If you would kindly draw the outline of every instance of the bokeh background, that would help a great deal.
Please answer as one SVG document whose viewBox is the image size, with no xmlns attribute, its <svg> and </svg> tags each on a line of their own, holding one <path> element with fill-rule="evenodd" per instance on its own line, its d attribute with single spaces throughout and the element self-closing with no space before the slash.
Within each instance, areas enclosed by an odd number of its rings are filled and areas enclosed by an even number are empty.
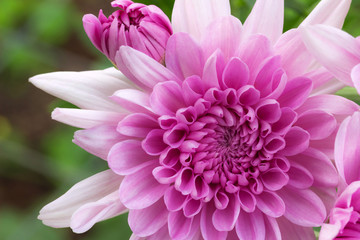
<svg viewBox="0 0 360 240">
<path fill-rule="evenodd" d="M 0 0 L 0 240 L 59 240 L 76 239 L 93 240 L 97 239 L 108 240 L 128 239 L 131 233 L 127 224 L 127 216 L 123 215 L 96 225 L 89 232 L 79 235 L 74 234 L 68 229 L 53 229 L 43 225 L 36 217 L 42 206 L 58 197 L 77 182 L 107 168 L 106 162 L 98 159 L 81 149 L 71 142 L 75 129 L 50 120 L 50 112 L 56 107 L 72 107 L 69 104 L 53 97 L 35 88 L 28 82 L 28 78 L 37 74 L 55 71 L 78 71 L 92 69 L 101 69 L 112 66 L 107 59 L 98 52 L 91 44 L 82 28 L 82 16 L 87 13 L 97 14 L 101 7 L 108 16 L 112 11 L 109 1 L 93 0 Z M 308 14 L 318 2 L 314 0 L 285 0 L 285 30 L 296 27 Z M 345 24 L 344 29 L 354 36 L 360 35 L 360 0 L 354 0 Z M 233 14 L 244 21 L 256 0 L 231 0 Z M 158 5 L 170 17 L 174 0 L 140 0 L 141 3 Z M 338 93 L 359 102 L 359 98 L 353 89 L 348 88 Z"/>
</svg>

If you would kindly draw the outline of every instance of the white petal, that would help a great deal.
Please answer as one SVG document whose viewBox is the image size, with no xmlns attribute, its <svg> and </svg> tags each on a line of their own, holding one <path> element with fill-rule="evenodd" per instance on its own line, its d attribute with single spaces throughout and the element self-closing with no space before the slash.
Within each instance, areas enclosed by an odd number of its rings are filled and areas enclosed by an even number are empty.
<svg viewBox="0 0 360 240">
<path fill-rule="evenodd" d="M 86 179 L 76 184 L 71 188 L 63 195 L 54 201 L 42 208 L 38 217 L 46 225 L 57 228 L 68 227 L 70 226 L 70 221 L 73 213 L 85 204 L 95 202 L 116 191 L 117 191 L 123 178 L 123 177 L 117 175 L 110 170 L 106 170 L 93 176 Z"/>
<path fill-rule="evenodd" d="M 258 33 L 265 35 L 273 43 L 275 43 L 281 35 L 283 30 L 284 12 L 284 0 L 257 0 L 250 14 L 246 20 L 244 24 L 244 35 L 247 36 Z"/>
<path fill-rule="evenodd" d="M 309 25 L 322 24 L 333 26 L 338 28 L 342 28 L 345 18 L 349 10 L 351 4 L 351 0 L 322 0 L 301 24 L 301 26 Z"/>
<path fill-rule="evenodd" d="M 205 29 L 211 22 L 224 16 L 230 16 L 230 5 L 229 0 L 176 0 L 174 6 L 172 16 L 172 22 L 174 33 L 179 32 L 184 32 L 188 33 L 198 40 L 200 40 Z"/>
<path fill-rule="evenodd" d="M 122 111 L 122 108 L 108 98 L 111 95 L 117 90 L 125 88 L 134 88 L 121 73 L 115 74 L 113 70 L 103 70 L 101 71 L 68 72 L 56 72 L 38 75 L 30 78 L 30 82 L 34 84 L 37 87 L 55 96 L 71 103 L 81 108 L 95 110 L 99 110 Z"/>
<path fill-rule="evenodd" d="M 104 111 L 92 110 L 79 109 L 61 108 L 56 108 L 52 113 L 52 118 L 55 120 L 74 127 L 82 128 L 86 129 L 105 124 L 110 124 L 115 125 L 127 115 L 121 113 L 115 112 Z"/>
</svg>

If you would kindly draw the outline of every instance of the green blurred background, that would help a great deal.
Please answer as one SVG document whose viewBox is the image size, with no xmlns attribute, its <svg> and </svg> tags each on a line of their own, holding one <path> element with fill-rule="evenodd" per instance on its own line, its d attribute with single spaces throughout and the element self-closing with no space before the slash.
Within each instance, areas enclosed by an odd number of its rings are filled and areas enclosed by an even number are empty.
<svg viewBox="0 0 360 240">
<path fill-rule="evenodd" d="M 97 224 L 87 233 L 80 235 L 73 234 L 69 229 L 53 229 L 45 226 L 37 219 L 37 215 L 42 206 L 58 197 L 77 182 L 107 168 L 106 163 L 89 154 L 71 142 L 74 129 L 51 120 L 50 113 L 56 107 L 69 107 L 69 104 L 48 95 L 29 84 L 28 78 L 41 73 L 64 70 L 80 71 L 90 69 L 101 69 L 112 65 L 91 44 L 82 28 L 82 16 L 87 13 L 97 14 L 101 7 L 107 15 L 111 13 L 110 1 L 88 0 L 0 0 L 0 240 L 45 240 L 80 239 L 93 240 L 97 239 L 108 240 L 128 239 L 131 233 L 127 225 L 126 215 Z M 311 0 L 287 0 L 285 14 L 285 30 L 296 27 L 319 1 Z M 360 0 L 354 0 L 344 28 L 354 36 L 360 35 Z M 244 21 L 255 0 L 231 0 L 233 14 Z M 140 2 L 157 5 L 170 17 L 173 0 L 145 0 Z M 342 95 L 359 100 L 354 89 L 341 90 Z"/>
</svg>

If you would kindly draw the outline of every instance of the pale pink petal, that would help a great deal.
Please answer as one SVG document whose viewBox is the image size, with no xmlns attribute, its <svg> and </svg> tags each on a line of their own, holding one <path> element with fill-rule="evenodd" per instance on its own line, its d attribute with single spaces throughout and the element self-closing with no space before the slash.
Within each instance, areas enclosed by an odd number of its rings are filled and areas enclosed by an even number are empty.
<svg viewBox="0 0 360 240">
<path fill-rule="evenodd" d="M 118 103 L 124 108 L 132 112 L 137 112 L 149 114 L 151 115 L 153 113 L 151 108 L 150 107 L 149 99 L 150 97 L 148 94 L 142 91 L 134 89 L 122 89 L 117 91 L 111 96 L 111 100 L 112 99 Z"/>
<path fill-rule="evenodd" d="M 312 227 L 303 227 L 293 223 L 288 220 L 284 217 L 281 217 L 276 220 L 280 229 L 282 239 L 287 240 L 287 239 L 296 240 L 305 240 L 303 239 L 310 240 L 316 240 L 315 236 L 314 231 Z"/>
<path fill-rule="evenodd" d="M 146 240 L 144 239 L 151 240 L 160 240 L 158 239 L 165 240 L 172 240 L 170 236 L 169 237 L 169 232 L 167 224 L 166 223 L 163 227 L 154 234 L 143 239 Z M 129 240 L 131 240 L 130 238 Z"/>
<path fill-rule="evenodd" d="M 121 202 L 118 195 L 118 191 L 116 191 L 95 202 L 85 204 L 77 210 L 74 213 L 71 218 L 70 226 L 75 233 L 83 233 L 89 230 L 95 223 L 114 217 L 123 213 L 127 211 L 127 209 Z"/>
<path fill-rule="evenodd" d="M 135 137 L 139 137 L 143 138 L 153 129 L 159 128 L 159 125 L 157 121 L 152 117 L 146 114 L 140 113 L 135 113 L 127 116 L 123 119 L 119 123 L 117 127 L 117 131 L 122 134 L 128 136 Z"/>
<path fill-rule="evenodd" d="M 125 137 L 120 135 L 116 130 L 116 126 L 106 125 L 103 125 L 89 129 L 83 130 L 79 130 L 75 132 L 73 142 L 90 153 L 103 159 L 107 160 L 110 149 L 117 143 L 125 139 Z"/>
<path fill-rule="evenodd" d="M 336 238 L 336 237 L 339 233 L 341 229 L 341 224 L 338 222 L 334 224 L 323 224 L 321 228 L 321 230 L 319 234 L 319 240 L 332 240 Z"/>
<path fill-rule="evenodd" d="M 340 175 L 340 176 L 344 178 L 349 185 L 351 182 L 359 180 L 360 176 L 360 160 L 359 162 L 360 150 L 359 144 L 360 138 L 360 112 L 355 112 L 352 116 L 347 118 L 341 125 L 338 132 L 335 142 L 335 162 Z"/>
<path fill-rule="evenodd" d="M 106 170 L 82 181 L 76 184 L 71 188 L 63 195 L 54 201 L 50 203 L 41 209 L 38 218 L 46 225 L 57 228 L 68 227 L 70 226 L 71 218 L 75 211 L 86 204 L 98 201 L 108 195 L 111 194 L 118 189 L 123 178 L 120 176 L 115 174 L 110 170 Z"/>
<path fill-rule="evenodd" d="M 105 124 L 110 125 L 115 125 L 121 120 L 125 117 L 125 113 L 122 113 L 106 111 L 92 110 L 80 109 L 60 108 L 56 108 L 52 113 L 51 117 L 55 120 L 69 125 L 74 127 L 81 128 L 92 128 L 101 125 Z"/>
<path fill-rule="evenodd" d="M 267 0 L 257 0 L 250 14 L 246 20 L 244 24 L 244 35 L 247 36 L 258 33 L 265 35 L 272 43 L 275 43 L 281 35 L 283 30 L 284 12 L 284 0 L 275 0 L 271 1 Z"/>
<path fill-rule="evenodd" d="M 360 95 L 360 64 L 357 65 L 352 69 L 351 74 L 352 81 L 354 85 L 357 90 L 357 91 Z M 360 42 L 359 40 L 359 44 L 360 46 Z"/>
<path fill-rule="evenodd" d="M 125 206 L 130 209 L 143 209 L 150 206 L 159 200 L 163 196 L 165 192 L 169 185 L 163 184 L 159 184 L 157 180 L 153 177 L 152 172 L 156 165 L 157 164 L 153 164 L 145 167 L 132 174 L 125 177 L 120 187 L 120 199 Z"/>
<path fill-rule="evenodd" d="M 240 212 L 239 217 L 236 223 L 236 230 L 237 234 L 240 239 L 262 240 L 268 239 L 266 237 L 266 232 L 263 213 L 260 211 L 256 209 L 255 211 L 251 213 L 247 213 L 243 211 Z"/>
<path fill-rule="evenodd" d="M 149 91 L 154 87 L 157 83 L 170 80 L 178 81 L 177 77 L 173 73 L 158 62 L 152 58 L 145 54 L 130 47 L 126 46 L 122 46 L 117 53 L 115 58 L 116 64 L 120 71 L 126 76 L 139 86 Z"/>
<path fill-rule="evenodd" d="M 197 39 L 200 40 L 206 28 L 209 24 L 215 20 L 219 19 L 224 16 L 230 16 L 230 2 L 227 0 L 199 0 L 195 1 L 191 0 L 176 0 L 174 6 L 172 16 L 172 21 L 173 29 L 174 33 L 179 32 L 183 32 L 188 33 Z"/>
<path fill-rule="evenodd" d="M 178 83 L 173 82 L 169 81 L 162 83 L 158 84 L 154 87 L 153 92 L 150 97 L 150 105 L 154 112 L 160 115 L 167 115 L 174 116 L 177 110 L 186 106 L 182 94 L 182 90 Z"/>
<path fill-rule="evenodd" d="M 166 58 L 165 56 L 166 67 L 174 73 L 178 78 L 182 80 L 193 75 L 202 76 L 202 72 L 204 64 L 204 59 L 203 52 L 200 46 L 194 41 L 190 35 L 183 33 L 178 33 L 171 36 L 168 41 L 166 48 Z"/>
<path fill-rule="evenodd" d="M 163 199 L 161 199 L 149 207 L 143 209 L 135 210 L 130 210 L 128 218 L 129 225 L 131 229 L 137 236 L 144 237 L 154 234 L 166 224 L 168 219 L 168 212 L 164 203 Z"/>
<path fill-rule="evenodd" d="M 336 128 L 337 126 L 337 122 L 334 116 L 324 111 L 318 110 L 311 110 L 301 114 L 295 124 L 295 125 L 300 127 L 307 131 L 310 135 L 310 139 L 313 140 L 320 140 L 325 138 L 331 135 Z"/>
<path fill-rule="evenodd" d="M 301 26 L 310 25 L 321 24 L 330 25 L 338 28 L 342 28 L 345 18 L 350 8 L 351 0 L 322 0 L 313 10 L 301 24 Z"/>
<path fill-rule="evenodd" d="M 116 173 L 120 175 L 127 175 L 135 173 L 141 169 L 153 163 L 154 157 L 150 156 L 143 150 L 141 146 L 141 142 L 137 140 L 126 140 L 118 143 L 112 147 L 109 153 L 108 158 L 108 163 L 110 168 Z"/>
<path fill-rule="evenodd" d="M 213 214 L 216 209 L 214 205 L 210 203 L 207 203 L 203 208 L 201 214 L 200 226 L 202 235 L 204 239 L 211 240 L 226 239 L 228 232 L 226 231 L 219 231 L 214 227 L 213 222 Z"/>
<path fill-rule="evenodd" d="M 213 87 L 217 88 L 221 85 L 218 84 L 221 83 L 222 79 L 222 74 L 225 67 L 225 62 L 224 57 L 221 51 L 217 50 L 209 57 L 205 64 L 203 72 L 203 76 L 202 80 L 206 90 Z"/>
<path fill-rule="evenodd" d="M 320 226 L 326 218 L 326 209 L 321 199 L 314 193 L 309 189 L 303 190 L 296 189 L 289 187 L 285 187 L 277 192 L 283 200 L 286 206 L 284 215 L 287 219 L 293 223 L 301 226 L 308 227 Z"/>
<path fill-rule="evenodd" d="M 303 39 L 305 44 L 309 50 L 317 60 L 340 80 L 351 86 L 353 85 L 350 75 L 352 68 L 360 62 L 360 46 L 352 36 L 343 31 L 329 26 L 318 25 L 316 26 L 308 26 L 301 29 Z"/>
<path fill-rule="evenodd" d="M 234 56 L 240 45 L 241 38 L 242 26 L 241 22 L 236 18 L 232 16 L 228 16 L 220 19 L 221 20 L 216 20 L 207 27 L 203 35 L 202 39 L 202 43 L 201 45 L 205 54 L 205 59 L 212 55 L 215 50 L 220 49 L 224 54 L 225 59 L 227 60 Z"/>
<path fill-rule="evenodd" d="M 109 98 L 117 89 L 132 88 L 133 86 L 129 84 L 122 74 L 121 78 L 117 77 L 105 70 L 101 71 L 70 72 L 57 72 L 38 75 L 30 79 L 30 82 L 39 88 L 55 96 L 84 109 L 123 112 L 123 109 Z"/>
</svg>

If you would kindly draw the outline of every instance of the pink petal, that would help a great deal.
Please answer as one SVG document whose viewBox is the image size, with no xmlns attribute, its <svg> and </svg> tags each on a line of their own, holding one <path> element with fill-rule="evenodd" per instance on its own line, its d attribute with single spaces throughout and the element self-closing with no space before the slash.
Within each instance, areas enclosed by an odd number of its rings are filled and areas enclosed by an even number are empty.
<svg viewBox="0 0 360 240">
<path fill-rule="evenodd" d="M 224 16 L 230 16 L 230 4 L 228 0 L 200 0 L 196 1 L 190 0 L 176 0 L 174 6 L 172 16 L 172 22 L 174 33 L 179 32 L 183 32 L 188 33 L 197 39 L 200 40 L 206 28 L 209 24 L 215 20 L 219 19 Z"/>
<path fill-rule="evenodd" d="M 285 187 L 277 192 L 284 202 L 286 207 L 284 215 L 288 220 L 295 224 L 306 227 L 311 227 L 320 226 L 326 218 L 326 209 L 323 203 L 319 197 L 315 193 L 310 190 L 304 190 L 294 189 L 289 187 Z"/>
<path fill-rule="evenodd" d="M 295 111 L 290 108 L 282 108 L 281 111 L 281 116 L 279 120 L 272 125 L 272 131 L 277 133 L 279 134 L 283 134 L 287 132 L 291 127 L 296 120 L 297 119 L 297 115 Z"/>
<path fill-rule="evenodd" d="M 118 189 L 123 178 L 115 174 L 110 170 L 106 170 L 82 181 L 76 184 L 71 188 L 63 195 L 54 201 L 42 208 L 38 217 L 46 225 L 57 228 L 69 227 L 71 218 L 75 211 L 86 204 L 96 202 L 105 197 L 111 194 Z"/>
<path fill-rule="evenodd" d="M 150 236 L 149 236 L 145 239 L 150 240 L 159 240 L 157 239 L 171 240 L 171 237 L 169 236 L 169 232 L 167 224 L 166 223 L 163 227 L 154 234 Z M 146 238 L 142 239 L 140 240 L 146 240 L 144 239 Z M 129 240 L 131 240 L 130 238 Z"/>
<path fill-rule="evenodd" d="M 168 212 L 165 205 L 164 206 L 164 201 L 161 199 L 149 207 L 143 209 L 135 210 L 130 210 L 128 218 L 129 225 L 132 231 L 138 236 L 142 237 L 146 237 L 155 233 L 160 229 L 167 223 L 168 217 Z"/>
<path fill-rule="evenodd" d="M 246 212 L 250 213 L 254 211 L 256 206 L 256 199 L 253 194 L 246 190 L 240 190 L 238 194 L 240 205 L 242 210 L 246 211 Z"/>
<path fill-rule="evenodd" d="M 203 49 L 205 54 L 205 58 L 207 58 L 211 55 L 219 48 L 224 54 L 225 59 L 227 60 L 234 56 L 240 45 L 242 26 L 241 22 L 236 18 L 230 15 L 215 21 L 207 26 L 202 38 L 202 43 L 201 45 Z"/>
<path fill-rule="evenodd" d="M 277 221 L 276 221 L 277 219 L 270 217 L 266 215 L 264 215 L 264 220 L 266 232 L 266 236 L 268 240 L 276 240 L 281 239 L 281 234 Z"/>
<path fill-rule="evenodd" d="M 179 211 L 175 212 L 170 212 L 169 215 L 168 220 L 168 224 L 169 232 L 171 239 L 177 240 L 178 239 L 186 239 L 190 232 L 193 220 L 193 218 L 188 218 L 184 216 L 183 211 Z"/>
<path fill-rule="evenodd" d="M 266 59 L 259 67 L 260 71 L 258 73 L 256 77 L 254 85 L 256 89 L 257 89 L 261 92 L 261 96 L 266 96 L 270 94 L 272 90 L 271 88 L 272 84 L 269 84 L 272 80 L 274 73 L 275 72 L 280 69 L 281 65 L 280 63 L 281 59 L 280 56 L 276 56 Z"/>
<path fill-rule="evenodd" d="M 284 1 L 278 0 L 275 1 L 257 0 L 250 14 L 246 20 L 244 24 L 244 35 L 247 36 L 258 33 L 265 35 L 272 43 L 275 43 L 281 35 L 283 30 L 284 12 Z"/>
<path fill-rule="evenodd" d="M 298 189 L 306 189 L 312 186 L 314 182 L 314 179 L 311 172 L 307 169 L 299 164 L 292 162 L 291 167 L 287 173 L 289 177 L 289 181 L 288 185 Z"/>
<path fill-rule="evenodd" d="M 244 105 L 250 106 L 258 102 L 260 98 L 260 92 L 252 86 L 248 85 L 245 86 L 239 89 L 237 93 L 239 98 L 239 102 Z"/>
<path fill-rule="evenodd" d="M 103 29 L 99 20 L 97 17 L 91 14 L 87 14 L 83 16 L 82 20 L 84 29 L 87 35 L 93 44 L 98 50 L 102 51 L 101 46 L 101 37 Z"/>
<path fill-rule="evenodd" d="M 182 80 L 193 75 L 202 76 L 202 72 L 204 64 L 203 52 L 199 45 L 192 39 L 190 35 L 183 33 L 176 33 L 169 38 L 166 48 L 166 55 L 165 59 L 166 63 L 166 67 L 174 73 L 178 78 Z"/>
<path fill-rule="evenodd" d="M 118 132 L 124 135 L 132 137 L 138 137 L 143 138 L 153 129 L 159 128 L 158 122 L 152 117 L 146 114 L 140 113 L 135 113 L 127 116 L 118 124 L 117 129 Z"/>
<path fill-rule="evenodd" d="M 263 183 L 266 188 L 272 191 L 276 191 L 280 189 L 288 183 L 289 179 L 288 175 L 284 173 L 281 169 L 277 168 L 272 168 L 261 174 L 261 179 Z"/>
<path fill-rule="evenodd" d="M 79 107 L 84 109 L 121 112 L 123 109 L 108 98 L 116 89 L 132 88 L 132 87 L 121 73 L 114 75 L 109 73 L 110 70 L 103 70 L 101 71 L 68 72 L 57 72 L 38 75 L 30 79 L 30 82 L 39 88 L 46 92 L 71 103 Z"/>
<path fill-rule="evenodd" d="M 338 28 L 342 28 L 345 18 L 350 8 L 351 0 L 335 0 L 337 1 L 329 0 L 322 0 L 312 11 L 307 17 L 301 24 L 301 26 L 309 25 L 322 24 L 333 26 Z"/>
<path fill-rule="evenodd" d="M 266 99 L 258 104 L 255 110 L 258 118 L 263 120 L 269 123 L 273 123 L 278 121 L 280 119 L 282 112 L 281 112 L 279 103 L 275 100 L 271 99 Z"/>
<path fill-rule="evenodd" d="M 265 59 L 266 59 L 274 54 L 269 39 L 262 35 L 254 35 L 250 36 L 248 40 L 241 44 L 238 55 L 239 55 L 240 59 L 246 63 L 249 69 L 250 75 L 250 79 L 249 84 L 253 84 L 261 66 Z"/>
<path fill-rule="evenodd" d="M 103 159 L 107 160 L 110 149 L 117 143 L 125 139 L 125 137 L 116 132 L 116 127 L 107 125 L 103 125 L 89 129 L 83 130 L 79 130 L 75 132 L 73 142 L 90 153 Z"/>
<path fill-rule="evenodd" d="M 167 189 L 164 196 L 164 200 L 167 208 L 169 211 L 177 211 L 181 209 L 184 205 L 186 201 L 187 197 L 173 187 L 171 187 Z"/>
<path fill-rule="evenodd" d="M 121 142 L 120 142 L 113 146 L 110 151 L 108 157 L 108 163 L 110 168 L 116 173 L 120 175 L 127 175 L 135 173 L 145 167 L 153 163 L 154 157 L 150 156 L 144 152 L 141 146 L 141 142 L 137 140 L 126 140 Z"/>
<path fill-rule="evenodd" d="M 360 95 L 360 64 L 357 65 L 352 69 L 351 74 L 352 81 L 354 85 L 357 90 L 357 91 Z M 360 42 L 359 40 L 359 44 L 360 46 Z"/>
<path fill-rule="evenodd" d="M 203 76 L 202 80 L 204 85 L 205 85 L 206 90 L 213 87 L 217 88 L 221 85 L 218 84 L 222 81 L 222 74 L 225 67 L 225 62 L 224 57 L 221 51 L 217 50 L 209 57 L 205 64 L 203 71 Z"/>
<path fill-rule="evenodd" d="M 285 139 L 286 145 L 283 151 L 281 152 L 286 156 L 292 156 L 300 153 L 304 151 L 308 148 L 310 136 L 308 132 L 307 132 L 301 128 L 296 126 L 291 128 L 285 136 Z"/>
<path fill-rule="evenodd" d="M 314 231 L 312 227 L 303 227 L 293 223 L 288 220 L 284 217 L 282 217 L 277 219 L 278 225 L 280 229 L 282 239 L 301 240 L 305 240 L 303 239 L 310 240 L 316 240 L 315 236 Z"/>
<path fill-rule="evenodd" d="M 304 77 L 299 77 L 293 79 L 288 82 L 282 94 L 278 99 L 278 101 L 281 105 L 283 107 L 289 107 L 293 109 L 295 109 L 303 104 L 308 97 L 312 89 L 312 80 Z"/>
<path fill-rule="evenodd" d="M 115 58 L 116 64 L 120 71 L 126 76 L 139 86 L 146 90 L 151 90 L 157 83 L 170 80 L 179 81 L 175 75 L 161 64 L 152 58 L 145 54 L 130 47 L 126 46 L 122 46 L 117 53 Z"/>
<path fill-rule="evenodd" d="M 193 190 L 195 185 L 194 176 L 193 170 L 190 168 L 183 168 L 177 178 L 175 184 L 175 188 L 179 191 L 186 195 L 190 194 Z"/>
<path fill-rule="evenodd" d="M 71 218 L 70 226 L 75 233 L 83 233 L 87 231 L 96 223 L 119 215 L 127 211 L 127 209 L 122 204 L 118 196 L 118 191 L 116 191 L 95 202 L 85 204 L 77 210 L 74 213 Z"/>
<path fill-rule="evenodd" d="M 152 171 L 157 164 L 153 164 L 145 167 L 132 174 L 125 177 L 120 187 L 119 193 L 121 202 L 129 209 L 143 209 L 150 206 L 160 199 L 164 194 L 169 185 L 159 184 L 157 180 L 152 176 Z"/>
<path fill-rule="evenodd" d="M 163 141 L 163 137 L 164 131 L 159 129 L 154 129 L 148 134 L 145 140 L 144 139 L 142 143 L 142 147 L 148 155 L 160 155 L 168 146 Z"/>
<path fill-rule="evenodd" d="M 311 110 L 301 114 L 295 124 L 295 125 L 300 127 L 307 131 L 310 135 L 310 139 L 313 140 L 320 140 L 330 136 L 337 126 L 337 122 L 334 116 L 324 111 L 318 110 Z"/>
<path fill-rule="evenodd" d="M 52 113 L 51 117 L 55 120 L 69 125 L 74 127 L 81 128 L 92 128 L 103 124 L 110 125 L 115 125 L 124 118 L 125 114 L 116 112 L 103 111 L 93 110 L 78 109 L 62 108 L 56 108 Z"/>
<path fill-rule="evenodd" d="M 219 231 L 214 227 L 213 222 L 213 214 L 216 209 L 214 205 L 211 203 L 207 203 L 203 208 L 201 213 L 200 226 L 202 235 L 204 239 L 211 240 L 226 239 L 228 232 L 226 231 Z"/>
<path fill-rule="evenodd" d="M 263 240 L 265 240 L 266 233 L 263 215 L 262 211 L 256 210 L 255 211 L 251 213 L 247 213 L 243 211 L 240 212 L 239 217 L 236 223 L 236 232 L 239 239 Z"/>
<path fill-rule="evenodd" d="M 225 87 L 230 88 L 237 90 L 247 84 L 247 83 L 249 79 L 249 70 L 247 66 L 244 62 L 242 62 L 240 58 L 232 58 L 226 66 L 223 73 L 222 80 Z"/>
<path fill-rule="evenodd" d="M 359 180 L 360 174 L 360 164 L 359 160 L 360 150 L 359 144 L 360 138 L 360 112 L 355 112 L 352 116 L 347 118 L 341 125 L 337 134 L 335 142 L 335 162 L 340 175 L 340 176 L 344 178 L 349 185 L 351 182 Z"/>
<path fill-rule="evenodd" d="M 202 79 L 198 76 L 192 76 L 185 79 L 182 85 L 182 87 L 184 99 L 188 106 L 189 105 L 193 105 L 199 98 L 203 96 L 205 89 L 204 91 Z"/>
<path fill-rule="evenodd" d="M 181 87 L 176 83 L 171 81 L 170 81 L 158 84 L 154 87 L 153 92 L 150 97 L 150 101 L 151 107 L 154 111 L 160 115 L 174 115 L 179 108 L 185 107 L 184 99 L 183 99 Z"/>
<path fill-rule="evenodd" d="M 147 93 L 134 89 L 122 89 L 117 91 L 111 96 L 111 100 L 112 99 L 118 103 L 124 108 L 132 112 L 137 112 L 149 114 L 151 115 L 153 113 L 151 107 L 150 109 L 149 96 Z"/>
<path fill-rule="evenodd" d="M 173 168 L 172 168 L 161 166 L 157 167 L 153 170 L 153 175 L 159 183 L 164 184 L 170 184 L 175 182 L 175 180 L 179 174 L 179 172 Z"/>
<path fill-rule="evenodd" d="M 188 218 L 191 218 L 195 216 L 199 213 L 202 208 L 202 202 L 201 200 L 197 200 L 191 199 L 187 201 L 183 209 L 184 216 Z"/>
<path fill-rule="evenodd" d="M 215 228 L 219 231 L 231 231 L 234 227 L 238 218 L 240 211 L 240 204 L 238 198 L 233 194 L 229 194 L 229 203 L 226 208 L 222 210 L 220 209 L 216 209 L 212 217 L 212 221 Z"/>
<path fill-rule="evenodd" d="M 333 74 L 338 79 L 351 86 L 353 85 L 350 75 L 352 68 L 360 62 L 360 46 L 352 36 L 338 29 L 328 26 L 323 26 L 320 25 L 316 26 L 309 26 L 302 28 L 302 36 L 305 44 L 317 60 Z"/>
<path fill-rule="evenodd" d="M 322 240 L 332 240 L 336 238 L 336 237 L 339 233 L 341 229 L 341 224 L 338 222 L 334 224 L 326 224 L 326 223 L 321 226 L 321 230 L 319 234 L 319 239 Z"/>
<path fill-rule="evenodd" d="M 256 196 L 257 203 L 257 207 L 265 214 L 271 217 L 275 217 L 275 218 L 279 217 L 283 215 L 287 206 L 284 203 L 284 202 L 281 197 L 279 197 L 276 193 L 269 191 L 263 191 L 261 194 Z"/>
</svg>

